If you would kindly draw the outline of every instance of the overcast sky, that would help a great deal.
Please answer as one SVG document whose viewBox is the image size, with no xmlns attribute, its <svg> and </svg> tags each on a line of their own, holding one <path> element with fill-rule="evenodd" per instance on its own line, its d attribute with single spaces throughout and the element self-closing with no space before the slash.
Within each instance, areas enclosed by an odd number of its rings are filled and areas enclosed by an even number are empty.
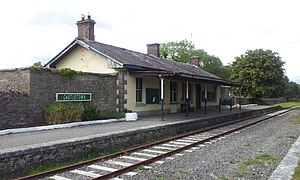
<svg viewBox="0 0 300 180">
<path fill-rule="evenodd" d="M 285 67 L 287 75 L 290 79 L 296 76 L 300 76 L 300 25 L 299 20 L 300 16 L 299 1 L 295 0 L 168 0 L 153 0 L 149 1 L 137 0 L 108 0 L 104 1 L 72 0 L 65 1 L 61 0 L 10 0 L 2 3 L 0 7 L 1 23 L 0 33 L 1 37 L 1 48 L 0 69 L 23 67 L 29 66 L 38 61 L 46 63 L 70 43 L 77 35 L 77 27 L 75 23 L 80 20 L 81 14 L 91 14 L 92 19 L 96 21 L 95 32 L 96 41 L 122 47 L 128 49 L 146 53 L 146 44 L 153 43 L 161 43 L 169 41 L 192 40 L 197 49 L 203 49 L 212 55 L 218 56 L 225 65 L 232 62 L 236 56 L 243 54 L 248 50 L 261 49 L 269 49 L 278 53 L 286 63 Z"/>
</svg>

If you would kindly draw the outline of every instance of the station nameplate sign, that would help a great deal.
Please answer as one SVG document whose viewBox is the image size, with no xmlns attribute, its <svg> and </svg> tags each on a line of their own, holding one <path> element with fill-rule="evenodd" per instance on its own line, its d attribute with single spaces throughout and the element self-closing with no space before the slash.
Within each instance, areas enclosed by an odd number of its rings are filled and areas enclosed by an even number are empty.
<svg viewBox="0 0 300 180">
<path fill-rule="evenodd" d="M 92 94 L 90 93 L 56 93 L 56 101 L 62 102 L 73 101 L 91 101 L 92 97 Z"/>
</svg>

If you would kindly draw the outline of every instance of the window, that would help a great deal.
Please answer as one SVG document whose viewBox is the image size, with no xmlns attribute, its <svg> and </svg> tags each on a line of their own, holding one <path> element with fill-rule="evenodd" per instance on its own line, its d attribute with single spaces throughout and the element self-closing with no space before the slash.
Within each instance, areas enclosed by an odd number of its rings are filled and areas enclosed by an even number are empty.
<svg viewBox="0 0 300 180">
<path fill-rule="evenodd" d="M 185 101 L 186 97 L 186 83 L 182 83 L 182 101 Z M 192 85 L 190 82 L 188 85 L 188 99 L 191 100 L 192 98 Z"/>
<path fill-rule="evenodd" d="M 146 88 L 146 104 L 159 104 L 160 100 L 160 89 L 148 88 Z"/>
<path fill-rule="evenodd" d="M 217 87 L 215 84 L 212 88 L 210 85 L 207 85 L 207 90 L 208 88 L 207 93 L 207 102 L 214 102 L 216 101 Z M 202 101 L 206 100 L 205 99 L 205 91 L 202 91 Z"/>
<path fill-rule="evenodd" d="M 170 102 L 177 102 L 177 83 L 175 81 L 171 81 L 170 84 Z"/>
<path fill-rule="evenodd" d="M 136 78 L 136 102 L 142 102 L 142 98 L 143 84 L 143 79 L 141 78 Z"/>
</svg>

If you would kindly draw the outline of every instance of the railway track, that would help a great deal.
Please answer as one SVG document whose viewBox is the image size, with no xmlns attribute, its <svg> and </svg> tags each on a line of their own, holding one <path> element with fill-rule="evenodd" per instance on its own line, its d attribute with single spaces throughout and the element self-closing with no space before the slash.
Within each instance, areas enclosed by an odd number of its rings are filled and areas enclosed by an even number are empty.
<svg viewBox="0 0 300 180">
<path fill-rule="evenodd" d="M 69 180 L 74 179 L 114 179 L 118 180 L 123 179 L 128 179 L 138 173 L 131 171 L 138 168 L 143 169 L 152 168 L 148 165 L 151 163 L 156 163 L 163 164 L 165 160 L 170 160 L 183 155 L 182 153 L 193 151 L 210 144 L 217 140 L 221 140 L 231 133 L 238 133 L 244 129 L 254 126 L 276 116 L 283 114 L 293 109 L 289 109 L 287 110 L 282 110 L 262 115 L 249 117 L 203 129 L 167 139 L 157 142 L 148 144 L 106 156 L 91 160 L 54 170 L 30 176 L 20 178 L 17 180 L 40 179 Z"/>
</svg>

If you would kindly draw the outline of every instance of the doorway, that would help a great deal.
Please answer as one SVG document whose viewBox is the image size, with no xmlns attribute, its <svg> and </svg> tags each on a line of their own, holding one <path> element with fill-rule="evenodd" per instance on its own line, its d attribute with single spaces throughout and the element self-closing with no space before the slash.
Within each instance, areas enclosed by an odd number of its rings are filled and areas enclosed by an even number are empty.
<svg viewBox="0 0 300 180">
<path fill-rule="evenodd" d="M 201 109 L 202 108 L 201 105 L 201 84 L 196 84 L 196 109 Z"/>
</svg>

